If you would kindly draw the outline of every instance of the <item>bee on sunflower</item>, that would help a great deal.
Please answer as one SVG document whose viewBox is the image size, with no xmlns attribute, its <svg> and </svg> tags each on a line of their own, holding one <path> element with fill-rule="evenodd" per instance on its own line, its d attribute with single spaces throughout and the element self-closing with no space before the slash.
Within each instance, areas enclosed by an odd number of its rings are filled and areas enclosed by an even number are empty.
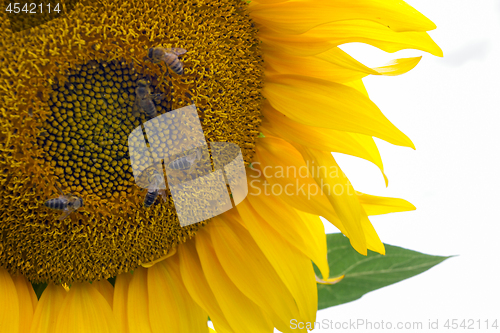
<svg viewBox="0 0 500 333">
<path fill-rule="evenodd" d="M 363 255 L 369 250 L 384 254 L 384 247 L 367 216 L 415 209 L 405 200 L 356 194 L 330 153 L 338 152 L 366 159 L 384 170 L 373 136 L 400 146 L 414 147 L 410 139 L 397 129 L 369 99 L 361 80 L 366 75 L 400 75 L 412 69 L 421 58 L 399 59 L 384 67 L 367 68 L 337 47 L 343 43 L 363 42 L 389 52 L 410 48 L 441 56 L 441 51 L 425 31 L 436 28 L 432 22 L 402 1 L 346 0 L 262 0 L 245 3 L 240 0 L 132 1 L 104 0 L 83 2 L 59 1 L 63 15 L 21 31 L 14 30 L 5 11 L 0 22 L 0 157 L 0 326 L 7 332 L 208 332 L 207 315 L 218 332 L 291 332 L 290 319 L 314 323 L 318 305 L 316 282 L 333 283 L 339 280 L 329 274 L 325 231 L 319 216 L 324 217 L 348 237 L 353 248 Z M 165 201 L 144 208 L 145 191 L 135 185 L 127 141 L 130 133 L 148 119 L 145 111 L 134 117 L 137 81 L 146 75 L 152 78 L 148 89 L 166 97 L 154 103 L 158 115 L 195 103 L 207 142 L 232 142 L 241 148 L 250 190 L 246 199 L 222 215 L 181 228 L 170 193 Z M 58 188 L 81 198 L 82 204 L 59 220 L 60 213 L 43 204 L 58 195 Z M 164 62 L 147 60 L 150 48 L 187 50 L 179 58 L 184 68 L 176 73 Z M 48 283 L 38 301 L 31 284 Z M 324 185 L 349 189 L 338 195 L 326 190 Z M 319 267 L 322 277 L 315 276 L 312 261 Z M 326 170 L 336 170 L 337 176 L 331 178 Z"/>
</svg>

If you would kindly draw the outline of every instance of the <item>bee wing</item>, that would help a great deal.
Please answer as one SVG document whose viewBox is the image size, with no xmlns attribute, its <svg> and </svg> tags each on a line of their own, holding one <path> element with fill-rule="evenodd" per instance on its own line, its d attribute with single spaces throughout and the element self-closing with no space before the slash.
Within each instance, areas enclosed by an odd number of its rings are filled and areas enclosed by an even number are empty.
<svg viewBox="0 0 500 333">
<path fill-rule="evenodd" d="M 164 98 L 165 94 L 161 93 L 156 93 L 158 94 L 151 94 L 151 96 L 156 103 L 162 102 L 160 101 Z"/>
<path fill-rule="evenodd" d="M 73 210 L 67 209 L 69 210 L 65 210 L 64 213 L 57 219 L 60 221 L 64 220 L 72 211 Z"/>
<path fill-rule="evenodd" d="M 185 54 L 188 51 L 182 48 L 177 48 L 173 47 L 175 48 L 167 48 L 166 51 L 174 54 L 178 56 Z"/>
</svg>

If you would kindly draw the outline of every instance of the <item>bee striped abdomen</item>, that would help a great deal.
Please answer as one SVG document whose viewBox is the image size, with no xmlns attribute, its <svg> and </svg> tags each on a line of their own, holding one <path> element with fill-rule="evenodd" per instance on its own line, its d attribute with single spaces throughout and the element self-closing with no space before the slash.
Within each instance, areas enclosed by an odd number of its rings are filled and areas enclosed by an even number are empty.
<svg viewBox="0 0 500 333">
<path fill-rule="evenodd" d="M 165 62 L 175 73 L 179 75 L 183 74 L 183 67 L 182 63 L 175 54 L 168 54 L 165 58 Z"/>
<path fill-rule="evenodd" d="M 156 200 L 159 194 L 159 190 L 157 189 L 153 191 L 148 191 L 145 197 L 144 202 L 144 206 L 146 207 L 150 207 Z"/>
<path fill-rule="evenodd" d="M 68 201 L 64 199 L 56 198 L 52 199 L 48 199 L 50 200 L 45 201 L 44 205 L 49 208 L 57 210 L 63 210 L 67 208 L 68 206 Z"/>
</svg>

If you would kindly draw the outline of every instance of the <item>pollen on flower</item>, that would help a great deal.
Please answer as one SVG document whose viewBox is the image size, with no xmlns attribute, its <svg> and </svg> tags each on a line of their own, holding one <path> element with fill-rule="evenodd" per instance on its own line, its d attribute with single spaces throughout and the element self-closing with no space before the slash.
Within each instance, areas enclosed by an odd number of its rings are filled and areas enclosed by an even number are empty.
<svg viewBox="0 0 500 333">
<path fill-rule="evenodd" d="M 137 80 L 145 75 L 151 77 L 153 93 L 164 93 L 167 97 L 156 106 L 159 114 L 195 103 L 207 141 L 233 142 L 242 148 L 244 161 L 248 163 L 253 154 L 261 120 L 262 59 L 254 27 L 248 15 L 242 10 L 240 0 L 204 1 L 157 1 L 131 2 L 103 0 L 99 11 L 95 11 L 95 2 L 83 1 L 66 17 L 59 18 L 37 27 L 13 34 L 3 13 L 0 22 L 0 101 L 0 241 L 0 265 L 13 273 L 21 273 L 33 282 L 57 282 L 92 281 L 111 277 L 162 257 L 178 244 L 192 237 L 203 223 L 180 228 L 171 196 L 146 209 L 143 204 L 146 191 L 134 183 L 128 147 L 128 135 L 149 118 L 143 113 L 137 118 L 132 115 Z M 189 51 L 180 58 L 184 65 L 184 75 L 177 75 L 163 64 L 153 64 L 145 59 L 148 48 L 159 45 L 165 47 L 181 47 Z M 44 206 L 45 200 L 59 196 L 56 185 L 66 193 L 74 193 L 83 199 L 85 205 L 60 222 L 60 213 Z"/>
</svg>

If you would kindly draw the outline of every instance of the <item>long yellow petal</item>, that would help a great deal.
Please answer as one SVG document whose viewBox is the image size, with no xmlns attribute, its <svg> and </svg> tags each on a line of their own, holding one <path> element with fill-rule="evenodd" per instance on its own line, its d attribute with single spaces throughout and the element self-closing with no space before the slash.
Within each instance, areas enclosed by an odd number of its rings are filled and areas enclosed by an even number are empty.
<svg viewBox="0 0 500 333">
<path fill-rule="evenodd" d="M 20 318 L 19 307 L 19 302 L 17 293 L 15 285 L 10 275 L 6 269 L 0 267 L 0 327 L 6 332 L 10 332 L 17 333 L 19 330 L 19 323 Z"/>
<path fill-rule="evenodd" d="M 269 332 L 273 331 L 273 325 L 269 319 L 256 304 L 246 297 L 231 280 L 224 271 L 223 267 L 218 259 L 210 239 L 209 233 L 203 228 L 197 231 L 195 239 L 197 252 L 199 256 L 205 277 L 231 327 L 238 333 Z"/>
<path fill-rule="evenodd" d="M 129 273 L 122 273 L 117 276 L 115 282 L 114 288 L 113 303 L 113 313 L 116 319 L 119 333 L 129 333 L 128 314 L 128 301 L 129 285 L 133 275 Z"/>
<path fill-rule="evenodd" d="M 311 171 L 323 190 L 345 226 L 356 226 L 356 229 L 350 231 L 350 235 L 351 245 L 360 253 L 366 255 L 368 249 L 381 253 L 385 253 L 384 246 L 368 218 L 359 200 L 358 192 L 354 190 L 350 182 L 338 165 L 330 152 L 324 152 L 308 148 L 298 147 L 306 160 L 313 165 Z M 365 243 L 360 245 L 353 242 L 351 238 L 359 238 L 364 237 Z M 356 237 L 355 231 L 362 233 Z"/>
<path fill-rule="evenodd" d="M 21 275 L 17 275 L 12 278 L 17 291 L 18 298 L 19 304 L 20 322 L 19 331 L 21 333 L 29 333 L 37 301 L 34 305 L 33 303 L 33 294 L 36 301 L 36 296 L 34 292 L 33 288 L 31 284 L 25 277 Z"/>
<path fill-rule="evenodd" d="M 436 56 L 443 56 L 443 52 L 440 48 L 431 38 L 426 32 L 396 32 L 386 26 L 368 21 L 355 20 L 351 21 L 346 21 L 336 22 L 320 26 L 306 33 L 304 37 L 316 37 L 329 36 L 329 41 L 332 46 L 336 46 L 348 43 L 365 43 L 376 47 L 387 52 L 394 52 L 406 49 L 415 49 L 431 53 Z"/>
<path fill-rule="evenodd" d="M 90 332 L 97 333 L 118 333 L 117 326 L 111 308 L 105 298 L 100 294 L 98 290 L 88 283 L 73 283 L 68 293 L 65 298 L 60 310 L 57 321 L 56 328 L 53 332 L 60 333 L 74 332 L 75 333 L 86 333 Z"/>
<path fill-rule="evenodd" d="M 183 284 L 179 268 L 179 256 L 175 255 L 167 260 L 161 262 L 148 269 L 148 293 L 150 317 L 151 326 L 154 332 L 188 333 L 197 332 L 208 332 L 207 319 L 207 314 L 198 304 L 193 301 Z"/>
<path fill-rule="evenodd" d="M 381 171 L 387 186 L 388 180 L 384 173 L 382 161 L 377 147 L 372 137 L 360 134 L 346 132 L 325 128 L 304 125 L 292 120 L 276 110 L 269 105 L 263 108 L 264 121 L 260 127 L 265 135 L 266 131 L 270 131 L 276 135 L 290 142 L 295 142 L 307 147 L 330 152 L 337 152 L 362 158 L 375 164 Z"/>
<path fill-rule="evenodd" d="M 133 271 L 133 275 L 129 285 L 127 305 L 127 309 L 129 329 L 131 333 L 137 332 L 146 333 L 153 333 L 150 322 L 149 315 L 148 286 L 147 288 L 147 268 L 140 267 Z"/>
<path fill-rule="evenodd" d="M 266 194 L 261 184 L 255 182 L 254 186 L 260 186 L 262 194 L 258 196 L 250 195 L 247 197 L 251 205 L 260 215 L 265 217 L 266 222 L 275 230 L 281 234 L 289 243 L 311 259 L 320 269 L 324 277 L 329 277 L 329 266 L 326 260 L 327 251 L 326 250 L 326 237 L 323 225 L 317 216 L 321 231 L 307 224 L 315 222 L 311 220 L 304 221 L 296 210 L 292 209 L 280 199 L 271 193 Z M 280 212 L 279 216 L 276 212 Z"/>
<path fill-rule="evenodd" d="M 235 332 L 230 326 L 228 322 L 228 318 L 226 318 L 207 281 L 203 272 L 199 258 L 195 246 L 194 240 L 192 240 L 179 245 L 178 248 L 180 260 L 180 268 L 183 282 L 190 295 L 195 301 L 199 305 L 207 312 L 215 328 L 221 333 L 233 333 Z"/>
<path fill-rule="evenodd" d="M 317 262 L 313 259 L 313 260 L 320 270 L 324 279 L 329 279 L 330 273 L 328 264 L 327 249 L 327 244 L 325 230 L 323 223 L 320 217 L 316 215 L 310 214 L 299 210 L 293 209 L 300 217 L 304 223 L 304 230 L 308 230 L 312 234 L 315 241 L 313 246 L 318 247 L 318 252 L 323 255 L 323 261 Z M 325 265 L 324 263 L 325 261 L 327 267 L 322 267 Z"/>
<path fill-rule="evenodd" d="M 417 209 L 414 205 L 407 201 L 403 199 L 398 198 L 384 197 L 365 194 L 358 192 L 359 196 L 358 197 L 359 200 L 366 212 L 368 216 L 385 214 L 389 213 L 410 211 Z"/>
<path fill-rule="evenodd" d="M 265 221 L 246 200 L 238 204 L 237 208 L 239 215 L 250 233 L 275 269 L 292 294 L 296 302 L 300 312 L 302 321 L 314 322 L 316 317 L 317 305 L 317 292 L 313 267 L 310 259 L 288 243 L 282 235 L 268 225 Z"/>
<path fill-rule="evenodd" d="M 375 75 L 380 74 L 375 70 L 366 66 L 342 50 L 338 47 L 334 47 L 323 53 L 317 55 L 314 57 L 323 60 L 331 64 L 345 69 L 354 72 L 358 72 L 362 73 Z"/>
<path fill-rule="evenodd" d="M 337 67 L 356 73 L 361 73 L 375 75 L 383 75 L 394 76 L 403 74 L 411 70 L 418 64 L 422 57 L 417 57 L 396 59 L 380 67 L 370 68 L 364 65 L 356 60 L 338 47 L 335 47 L 314 57 L 325 61 Z M 353 78 L 345 81 L 351 81 L 358 78 L 351 77 Z"/>
<path fill-rule="evenodd" d="M 403 1 L 395 0 L 338 0 L 334 1 L 322 0 L 305 0 L 303 1 L 292 1 L 269 4 L 257 4 L 250 7 L 250 15 L 255 22 L 283 34 L 301 34 L 317 26 L 331 22 L 351 20 L 369 20 L 391 28 L 395 31 L 427 31 L 437 28 L 430 20 Z"/>
<path fill-rule="evenodd" d="M 361 207 L 355 191 L 351 184 L 334 159 L 330 152 L 326 152 L 304 147 L 299 145 L 295 145 L 305 160 L 313 177 L 327 197 L 349 234 L 350 241 L 353 248 L 362 254 L 367 255 L 365 235 L 361 224 Z"/>
<path fill-rule="evenodd" d="M 33 333 L 54 333 L 57 320 L 65 298 L 68 294 L 62 286 L 56 286 L 50 282 L 44 291 L 38 303 L 34 314 L 30 332 Z"/>
<path fill-rule="evenodd" d="M 232 221 L 225 221 L 219 217 L 215 217 L 205 228 L 210 235 L 215 252 L 226 273 L 240 291 L 267 313 L 276 328 L 283 332 L 290 331 L 289 320 L 298 318 L 299 313 L 292 296 L 274 269 L 246 229 L 241 225 Z"/>
<path fill-rule="evenodd" d="M 306 125 L 328 128 L 342 131 L 353 132 L 377 137 L 393 144 L 415 148 L 413 144 L 409 138 L 391 123 L 371 100 L 353 88 L 338 83 L 297 75 L 274 75 L 268 77 L 262 93 L 274 108 L 294 120 Z"/>
<path fill-rule="evenodd" d="M 361 211 L 361 221 L 362 227 L 365 233 L 367 248 L 380 254 L 385 255 L 385 246 L 381 241 L 366 213 L 363 208 Z"/>
<path fill-rule="evenodd" d="M 293 55 L 283 52 L 266 52 L 265 56 L 266 74 L 293 74 L 312 77 L 320 79 L 342 83 L 351 81 L 362 78 L 370 74 L 375 75 L 388 75 L 393 76 L 403 74 L 414 68 L 422 57 L 397 59 L 386 65 L 374 69 L 366 68 L 369 70 L 362 68 L 358 71 L 335 64 L 319 58 L 320 55 L 313 57 L 304 57 Z"/>
</svg>

